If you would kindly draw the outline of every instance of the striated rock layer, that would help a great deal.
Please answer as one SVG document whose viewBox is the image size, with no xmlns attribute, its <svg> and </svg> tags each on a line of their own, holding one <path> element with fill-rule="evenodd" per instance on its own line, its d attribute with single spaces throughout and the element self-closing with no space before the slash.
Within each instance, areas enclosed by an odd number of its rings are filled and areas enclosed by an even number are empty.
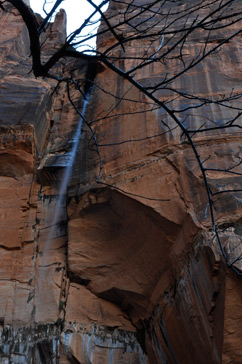
<svg viewBox="0 0 242 364">
<path fill-rule="evenodd" d="M 165 113 L 148 102 L 147 98 L 119 76 L 107 69 L 97 74 L 85 117 L 92 123 L 98 140 L 102 161 L 101 179 L 96 182 L 100 166 L 90 130 L 84 127 L 66 198 L 58 201 L 58 188 L 63 177 L 63 168 L 79 118 L 69 101 L 64 84 L 54 92 L 56 81 L 48 79 L 36 79 L 30 74 L 31 64 L 27 31 L 18 13 L 10 6 L 6 6 L 6 11 L 0 13 L 0 98 L 0 225 L 0 331 L 0 363 L 90 363 L 94 364 L 221 363 L 240 363 L 242 359 L 240 346 L 241 330 L 241 279 L 227 269 L 205 216 L 207 202 L 204 186 L 196 160 L 188 144 L 180 142 L 180 131 L 176 128 L 167 134 L 161 121 L 167 122 Z M 196 67 L 178 81 L 176 88 L 208 96 L 229 90 L 232 84 L 231 78 L 238 76 L 233 59 L 240 59 L 240 45 L 235 41 L 225 45 L 222 55 L 215 55 L 200 69 Z M 232 260 L 241 253 L 241 213 L 240 194 L 222 200 L 217 209 L 217 218 L 221 227 L 221 239 Z M 225 168 L 235 156 L 241 156 L 239 132 L 197 136 L 196 141 L 202 160 L 210 156 L 209 162 L 211 166 L 219 160 Z M 64 41 L 65 15 L 61 10 L 49 31 L 51 36 L 44 46 L 44 58 Z M 67 59 L 65 63 L 59 62 L 55 69 L 61 76 L 72 70 L 78 78 L 85 79 L 88 67 L 85 62 Z M 226 185 L 240 186 L 239 177 L 210 172 L 209 181 L 215 190 L 219 190 L 221 181 Z M 142 84 L 152 83 L 162 71 L 157 63 L 153 69 L 147 68 L 137 71 L 137 80 Z M 126 54 L 141 54 L 142 43 L 127 44 Z M 99 50 L 115 42 L 111 36 L 99 39 Z M 108 12 L 114 15 L 120 10 L 111 3 Z M 197 46 L 194 38 L 187 50 L 191 52 Z M 206 112 L 218 116 L 219 107 Z M 53 218 L 57 204 L 59 213 L 54 225 Z M 76 99 L 80 94 L 73 88 L 70 94 Z M 228 66 L 224 69 L 224 58 Z M 236 265 L 241 269 L 241 262 Z"/>
<path fill-rule="evenodd" d="M 53 218 L 58 200 L 58 190 L 59 182 L 63 175 L 63 168 L 56 163 L 70 148 L 69 140 L 77 125 L 79 118 L 69 103 L 65 87 L 61 85 L 55 93 L 56 81 L 36 79 L 30 74 L 31 63 L 27 30 L 18 12 L 6 4 L 5 12 L 1 12 L 1 33 L 0 42 L 1 52 L 0 117 L 1 123 L 0 152 L 0 209 L 1 213 L 0 246 L 0 335 L 0 363 L 58 363 L 63 364 L 76 362 L 109 363 L 147 363 L 147 358 L 137 340 L 135 329 L 125 312 L 116 304 L 97 297 L 86 288 L 82 281 L 71 280 L 67 264 L 67 245 L 68 241 L 67 226 L 66 198 L 58 207 L 58 218 L 53 230 Z M 51 35 L 44 46 L 44 57 L 50 55 L 57 46 L 65 41 L 65 13 L 60 11 L 49 31 Z M 73 70 L 78 73 L 79 77 L 85 79 L 87 63 L 71 61 L 66 64 L 56 64 L 55 71 L 62 75 Z M 71 90 L 71 94 L 75 96 L 75 90 Z"/>
</svg>

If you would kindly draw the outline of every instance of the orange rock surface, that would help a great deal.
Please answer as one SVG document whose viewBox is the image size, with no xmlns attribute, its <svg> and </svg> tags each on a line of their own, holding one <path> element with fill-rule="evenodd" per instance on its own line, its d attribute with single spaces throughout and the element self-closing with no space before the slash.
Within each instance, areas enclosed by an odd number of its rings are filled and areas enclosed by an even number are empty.
<svg viewBox="0 0 242 364">
<path fill-rule="evenodd" d="M 10 360 L 16 364 L 33 362 L 109 364 L 171 364 L 242 363 L 241 340 L 241 279 L 227 269 L 210 228 L 205 212 L 207 203 L 205 188 L 196 159 L 189 145 L 181 140 L 181 133 L 173 124 L 168 134 L 161 121 L 169 121 L 163 111 L 157 108 L 140 92 L 110 70 L 104 68 L 97 74 L 86 114 L 97 136 L 102 162 L 101 178 L 97 181 L 100 170 L 100 161 L 95 150 L 90 130 L 84 126 L 66 198 L 58 203 L 58 188 L 63 177 L 63 170 L 53 165 L 70 150 L 70 140 L 79 121 L 79 117 L 69 102 L 64 84 L 53 94 L 56 83 L 50 79 L 36 79 L 30 74 L 31 64 L 27 31 L 19 14 L 10 6 L 6 6 L 6 11 L 0 13 L 0 97 L 0 334 L 0 363 Z M 177 82 L 176 87 L 206 96 L 227 92 L 238 74 L 238 68 L 234 67 L 235 60 L 240 58 L 242 52 L 237 40 L 225 45 L 223 51 L 203 64 L 202 69 L 195 68 Z M 216 218 L 221 227 L 221 239 L 232 260 L 241 254 L 241 212 L 240 195 L 219 199 Z M 240 132 L 224 133 L 217 135 L 212 133 L 194 138 L 203 161 L 210 155 L 208 166 L 218 163 L 225 168 L 240 155 Z M 44 58 L 64 42 L 65 14 L 60 10 L 50 30 L 51 36 L 44 46 Z M 225 185 L 240 186 L 240 178 L 210 171 L 208 180 L 215 191 L 219 191 L 221 180 Z M 87 63 L 68 59 L 64 67 L 59 63 L 55 70 L 61 74 L 71 70 L 84 79 L 87 69 Z M 142 84 L 151 84 L 164 71 L 157 65 L 137 71 L 137 80 Z M 196 124 L 200 119 L 219 114 L 220 109 L 215 107 L 203 115 L 193 115 Z M 140 53 L 141 43 L 127 45 L 126 54 Z M 104 38 L 100 37 L 98 42 L 100 49 L 113 43 L 112 36 Z M 195 53 L 196 42 L 195 38 L 186 51 Z M 70 92 L 75 99 L 80 94 L 73 88 Z M 117 9 L 110 5 L 109 13 L 117 14 Z M 58 206 L 58 219 L 52 222 Z M 224 119 L 232 117 L 229 109 Z M 129 60 L 121 66 L 130 67 Z M 241 269 L 241 260 L 236 266 Z"/>
</svg>

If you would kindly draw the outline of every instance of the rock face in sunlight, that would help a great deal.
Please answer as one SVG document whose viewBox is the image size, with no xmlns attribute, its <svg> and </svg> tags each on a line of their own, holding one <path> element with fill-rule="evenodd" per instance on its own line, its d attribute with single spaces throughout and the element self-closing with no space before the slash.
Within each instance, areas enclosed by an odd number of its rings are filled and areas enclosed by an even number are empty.
<svg viewBox="0 0 242 364">
<path fill-rule="evenodd" d="M 97 136 L 102 163 L 100 171 L 100 161 L 89 127 L 84 126 L 66 198 L 60 203 L 57 223 L 52 230 L 53 217 L 58 197 L 58 189 L 63 176 L 63 167 L 58 163 L 71 149 L 71 138 L 80 119 L 69 101 L 65 84 L 61 83 L 56 90 L 56 80 L 37 78 L 32 76 L 28 34 L 20 15 L 9 4 L 0 15 L 0 227 L 0 363 L 119 364 L 169 364 L 242 363 L 241 343 L 242 329 L 241 323 L 242 287 L 241 279 L 227 268 L 210 228 L 206 213 L 207 200 L 205 188 L 195 156 L 175 125 L 168 131 L 165 125 L 170 121 L 163 111 L 153 105 L 143 94 L 110 70 L 102 68 L 98 70 L 87 109 L 86 116 Z M 232 78 L 238 78 L 239 68 L 234 67 L 235 59 L 241 59 L 241 49 L 236 42 L 225 43 L 223 52 L 213 56 L 201 69 L 195 67 L 176 84 L 177 89 L 209 96 L 228 91 Z M 220 198 L 217 210 L 222 242 L 232 261 L 242 253 L 241 196 L 236 195 Z M 224 168 L 241 156 L 241 133 L 207 133 L 206 138 L 199 135 L 195 138 L 202 160 L 208 158 L 208 168 L 218 161 Z M 50 36 L 43 46 L 44 60 L 64 41 L 65 15 L 61 10 L 49 30 Z M 67 59 L 55 65 L 55 71 L 64 76 L 70 73 L 81 80 L 85 79 L 88 69 L 87 61 Z M 240 177 L 211 171 L 208 179 L 215 191 L 219 191 L 221 179 L 225 185 L 240 186 Z M 156 64 L 137 71 L 137 80 L 142 84 L 147 84 L 158 78 L 162 71 Z M 142 43 L 127 44 L 126 54 L 142 54 Z M 116 41 L 111 35 L 98 40 L 99 50 L 111 45 Z M 206 119 L 210 115 L 219 115 L 219 106 L 212 109 L 208 105 L 206 114 L 195 116 Z M 79 100 L 80 92 L 74 87 L 69 90 L 73 100 Z M 129 69 L 132 65 L 120 57 L 120 66 Z M 108 14 L 121 16 L 112 3 Z M 193 52 L 197 42 L 195 38 L 187 51 Z M 237 261 L 237 268 L 242 270 L 242 261 Z M 224 118 L 231 117 L 229 108 Z M 188 114 L 188 122 L 196 115 Z M 157 97 L 169 97 L 158 92 Z M 80 83 L 81 91 L 85 89 L 84 83 Z M 154 52 L 159 45 L 154 42 Z M 228 65 L 224 71 L 225 58 Z"/>
</svg>

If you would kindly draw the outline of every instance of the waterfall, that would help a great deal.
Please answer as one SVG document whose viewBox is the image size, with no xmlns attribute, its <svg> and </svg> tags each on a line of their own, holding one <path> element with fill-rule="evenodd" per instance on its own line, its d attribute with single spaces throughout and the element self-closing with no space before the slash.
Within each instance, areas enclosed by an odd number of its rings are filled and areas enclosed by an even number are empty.
<svg viewBox="0 0 242 364">
<path fill-rule="evenodd" d="M 81 112 L 81 116 L 76 130 L 73 136 L 69 141 L 72 146 L 70 151 L 61 157 L 59 161 L 60 165 L 63 165 L 63 159 L 65 165 L 63 177 L 58 191 L 58 196 L 51 223 L 51 227 L 46 240 L 46 245 L 53 238 L 56 225 L 59 219 L 65 199 L 67 191 L 68 184 L 71 176 L 73 166 L 82 131 L 83 118 L 85 114 L 89 99 L 89 92 L 84 100 Z M 54 164 L 58 166 L 58 161 Z M 45 253 L 43 250 L 43 254 Z"/>
<path fill-rule="evenodd" d="M 54 163 L 53 167 L 61 167 L 63 171 L 61 182 L 58 187 L 56 187 L 58 195 L 57 195 L 56 199 L 51 198 L 47 200 L 48 205 L 47 209 L 48 213 L 44 220 L 51 223 L 46 228 L 44 235 L 44 239 L 42 238 L 38 247 L 39 254 L 37 263 L 38 267 L 36 274 L 35 303 L 36 309 L 34 315 L 34 320 L 37 322 L 42 322 L 44 316 L 48 318 L 44 321 L 49 321 L 49 312 L 47 309 L 47 314 L 42 311 L 47 307 L 51 307 L 55 310 L 56 299 L 54 295 L 50 290 L 49 280 L 53 277 L 53 270 L 56 270 L 55 263 L 52 257 L 52 250 L 55 249 L 55 244 L 59 245 L 58 238 L 64 237 L 65 232 L 59 234 L 57 224 L 63 220 L 66 220 L 66 198 L 67 190 L 70 179 L 79 143 L 81 138 L 83 119 L 86 111 L 91 90 L 89 89 L 86 93 L 86 98 L 83 103 L 80 115 L 80 119 L 73 135 L 69 141 L 70 151 L 58 157 Z M 50 316 L 52 320 L 53 314 L 50 308 Z M 60 230 L 62 227 L 60 224 Z"/>
</svg>

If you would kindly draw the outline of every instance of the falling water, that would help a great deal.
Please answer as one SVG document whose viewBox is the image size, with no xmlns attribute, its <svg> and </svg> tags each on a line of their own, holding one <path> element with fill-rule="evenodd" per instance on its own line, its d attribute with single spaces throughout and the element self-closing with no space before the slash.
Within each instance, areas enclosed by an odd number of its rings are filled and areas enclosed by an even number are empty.
<svg viewBox="0 0 242 364">
<path fill-rule="evenodd" d="M 63 166 L 63 161 L 65 165 L 64 173 L 59 189 L 58 193 L 58 197 L 54 211 L 53 217 L 51 223 L 51 227 L 47 237 L 46 244 L 54 237 L 54 232 L 61 213 L 63 204 L 66 196 L 68 184 L 71 176 L 73 164 L 74 162 L 78 146 L 81 137 L 83 120 L 82 116 L 84 117 L 88 103 L 88 96 L 83 102 L 82 110 L 80 119 L 75 133 L 71 139 L 70 144 L 72 145 L 71 150 L 59 159 L 55 164 L 57 166 L 58 164 Z M 45 253 L 43 250 L 43 254 Z"/>
<path fill-rule="evenodd" d="M 65 213 L 66 202 L 65 202 L 69 180 L 71 176 L 72 170 L 81 136 L 83 119 L 85 114 L 88 103 L 88 94 L 86 99 L 83 102 L 80 119 L 75 132 L 71 139 L 69 141 L 71 148 L 69 152 L 59 157 L 53 165 L 53 167 L 63 167 L 63 176 L 58 189 L 58 195 L 53 211 L 51 207 L 51 200 L 48 200 L 49 206 L 49 217 L 47 216 L 46 220 L 50 222 L 50 225 L 46 237 L 41 241 L 40 239 L 38 262 L 38 269 L 36 277 L 35 300 L 35 305 L 36 309 L 35 314 L 35 319 L 37 323 L 47 314 L 42 310 L 46 310 L 46 307 L 51 307 L 55 301 L 54 293 L 52 294 L 50 289 L 51 287 L 49 283 L 48 277 L 53 277 L 53 263 L 53 256 L 51 251 L 54 249 L 56 243 L 55 238 L 61 238 L 61 233 L 56 232 L 58 224 L 61 220 L 65 219 Z"/>
</svg>

